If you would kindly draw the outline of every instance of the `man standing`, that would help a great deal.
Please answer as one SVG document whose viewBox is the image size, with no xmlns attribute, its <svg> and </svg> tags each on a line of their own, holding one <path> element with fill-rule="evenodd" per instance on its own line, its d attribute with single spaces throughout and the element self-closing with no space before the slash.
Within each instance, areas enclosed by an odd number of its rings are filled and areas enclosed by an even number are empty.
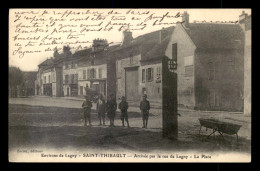
<svg viewBox="0 0 260 171">
<path fill-rule="evenodd" d="M 128 106 L 128 102 L 127 104 L 126 99 L 123 95 L 121 99 L 122 100 L 119 104 L 119 108 L 121 111 L 121 115 L 122 125 L 124 128 L 124 120 L 126 120 L 128 128 L 129 128 L 128 116 L 127 112 Z"/>
<path fill-rule="evenodd" d="M 103 121 L 103 125 L 105 125 L 105 118 L 106 106 L 105 101 L 102 94 L 101 95 L 100 93 L 99 98 L 97 102 L 97 107 L 98 117 L 100 122 L 100 126 L 102 125 L 101 118 Z"/>
<path fill-rule="evenodd" d="M 114 121 L 116 113 L 117 106 L 116 99 L 115 99 L 113 94 L 110 94 L 109 98 L 107 102 L 107 115 L 110 120 L 110 126 L 113 126 L 114 128 Z"/>
<path fill-rule="evenodd" d="M 143 99 L 140 103 L 140 108 L 142 116 L 143 122 L 143 127 L 141 128 L 147 128 L 147 125 L 149 116 L 150 104 L 148 100 L 147 101 L 147 96 L 145 93 L 143 96 Z"/>
<path fill-rule="evenodd" d="M 87 119 L 89 122 L 90 127 L 91 125 L 91 110 L 92 104 L 90 100 L 89 101 L 89 96 L 85 96 L 85 100 L 82 105 L 84 112 L 85 123 L 84 126 L 87 126 Z"/>
</svg>

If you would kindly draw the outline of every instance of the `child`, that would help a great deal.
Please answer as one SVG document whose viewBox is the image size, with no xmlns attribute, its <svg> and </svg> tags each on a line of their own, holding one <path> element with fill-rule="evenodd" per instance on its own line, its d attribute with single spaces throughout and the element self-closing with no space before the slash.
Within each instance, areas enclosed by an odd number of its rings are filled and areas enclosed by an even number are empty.
<svg viewBox="0 0 260 171">
<path fill-rule="evenodd" d="M 150 104 L 148 100 L 147 101 L 147 96 L 145 93 L 143 96 L 143 99 L 140 103 L 140 108 L 142 116 L 143 122 L 143 127 L 141 128 L 147 128 L 148 120 L 149 116 Z"/>
<path fill-rule="evenodd" d="M 98 116 L 100 122 L 100 126 L 102 125 L 101 118 L 103 121 L 103 125 L 105 125 L 105 118 L 106 106 L 105 101 L 101 93 L 99 96 L 99 98 L 97 102 L 97 106 Z"/>
<path fill-rule="evenodd" d="M 123 95 L 121 99 L 122 100 L 119 104 L 119 108 L 121 111 L 121 115 L 122 125 L 124 128 L 124 120 L 126 120 L 128 128 L 131 126 L 129 126 L 128 117 L 127 111 L 128 107 L 128 102 L 127 104 L 126 99 Z"/>
<path fill-rule="evenodd" d="M 84 112 L 85 123 L 84 126 L 87 126 L 87 119 L 89 122 L 90 127 L 91 125 L 91 110 L 92 104 L 88 97 L 89 96 L 85 96 L 85 100 L 86 99 L 83 103 L 82 105 Z"/>
</svg>

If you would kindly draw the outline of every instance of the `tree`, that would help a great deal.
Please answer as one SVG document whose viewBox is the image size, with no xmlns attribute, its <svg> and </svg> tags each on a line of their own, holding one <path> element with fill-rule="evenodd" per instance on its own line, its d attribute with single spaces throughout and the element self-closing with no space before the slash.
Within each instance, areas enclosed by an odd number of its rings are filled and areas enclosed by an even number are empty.
<svg viewBox="0 0 260 171">
<path fill-rule="evenodd" d="M 59 57 L 60 55 L 58 52 L 57 48 L 55 48 L 53 56 L 55 57 Z"/>
<path fill-rule="evenodd" d="M 23 73 L 19 68 L 11 66 L 10 68 L 9 66 L 9 85 L 10 91 L 9 89 L 11 97 L 17 97 L 17 86 L 19 86 L 23 81 Z"/>
<path fill-rule="evenodd" d="M 66 57 L 71 57 L 72 53 L 70 50 L 70 48 L 67 44 L 67 46 L 63 46 L 63 53 L 65 56 Z"/>
</svg>

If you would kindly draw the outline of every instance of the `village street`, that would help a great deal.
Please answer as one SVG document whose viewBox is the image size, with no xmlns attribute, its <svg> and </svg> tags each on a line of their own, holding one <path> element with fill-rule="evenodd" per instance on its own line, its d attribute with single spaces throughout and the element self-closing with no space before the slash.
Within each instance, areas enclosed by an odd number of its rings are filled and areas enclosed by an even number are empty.
<svg viewBox="0 0 260 171">
<path fill-rule="evenodd" d="M 169 150 L 188 150 L 217 151 L 229 151 L 250 153 L 251 147 L 251 117 L 245 116 L 241 113 L 196 111 L 187 109 L 178 109 L 178 113 L 182 114 L 178 118 L 178 141 L 174 141 L 162 138 L 162 115 L 159 109 L 151 109 L 149 121 L 147 129 L 143 129 L 141 115 L 137 106 L 136 107 L 130 106 L 128 111 L 130 128 L 122 127 L 119 110 L 117 114 L 115 122 L 115 127 L 109 127 L 109 122 L 106 117 L 106 126 L 99 126 L 95 105 L 92 109 L 92 127 L 84 127 L 84 121 L 81 107 L 82 99 L 51 98 L 52 97 L 31 97 L 27 98 L 9 98 L 9 149 L 17 149 L 18 147 L 31 148 L 36 148 L 45 147 L 58 149 L 71 148 L 78 150 L 87 149 L 95 149 L 116 150 L 125 149 L 134 151 Z M 199 117 L 210 118 L 214 118 L 242 125 L 238 133 L 239 141 L 237 144 L 235 135 L 224 135 L 224 140 L 216 133 L 208 138 L 205 136 L 210 134 L 213 130 L 202 128 L 200 137 L 199 134 L 200 124 L 198 120 Z"/>
</svg>

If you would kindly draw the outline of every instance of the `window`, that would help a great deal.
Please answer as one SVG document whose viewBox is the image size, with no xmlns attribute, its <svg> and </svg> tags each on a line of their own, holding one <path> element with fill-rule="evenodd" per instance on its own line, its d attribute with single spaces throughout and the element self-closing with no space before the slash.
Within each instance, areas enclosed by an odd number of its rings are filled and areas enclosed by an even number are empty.
<svg viewBox="0 0 260 171">
<path fill-rule="evenodd" d="M 50 78 L 50 74 L 48 77 L 48 83 L 52 82 L 51 81 Z"/>
<path fill-rule="evenodd" d="M 185 66 L 184 70 L 185 68 L 185 74 L 184 72 L 185 77 L 192 77 L 193 75 L 194 66 L 193 63 L 193 58 L 194 60 L 193 56 L 186 56 L 188 57 L 184 57 L 184 68 Z"/>
<path fill-rule="evenodd" d="M 65 69 L 68 69 L 69 67 L 67 62 L 65 65 Z"/>
<path fill-rule="evenodd" d="M 117 73 L 117 77 L 121 77 L 121 60 L 118 60 L 117 63 L 116 67 Z"/>
<path fill-rule="evenodd" d="M 90 79 L 90 69 L 87 69 L 87 79 Z"/>
<path fill-rule="evenodd" d="M 173 44 L 172 45 L 172 59 L 176 61 L 177 63 L 177 43 Z"/>
<path fill-rule="evenodd" d="M 73 62 L 72 61 L 71 68 L 75 68 L 75 63 Z"/>
<path fill-rule="evenodd" d="M 78 80 L 78 74 L 75 74 L 74 79 L 74 83 L 77 84 Z"/>
<path fill-rule="evenodd" d="M 133 55 L 131 53 L 130 58 L 130 64 L 133 64 Z"/>
<path fill-rule="evenodd" d="M 189 65 L 191 66 L 185 66 L 185 77 L 192 77 L 193 75 L 193 67 L 194 69 L 193 65 Z"/>
<path fill-rule="evenodd" d="M 90 77 L 91 79 L 95 79 L 96 77 L 96 70 L 97 69 L 94 68 L 90 69 Z"/>
<path fill-rule="evenodd" d="M 46 76 L 44 76 L 44 84 L 46 84 Z"/>
<path fill-rule="evenodd" d="M 161 68 L 159 67 L 157 67 L 157 71 L 156 69 L 157 72 L 156 74 L 157 76 L 157 80 L 160 80 L 161 78 Z"/>
<path fill-rule="evenodd" d="M 86 80 L 86 70 L 83 70 L 83 80 Z"/>
<path fill-rule="evenodd" d="M 99 68 L 99 78 L 102 78 L 102 68 Z"/>
<path fill-rule="evenodd" d="M 153 81 L 153 68 L 148 68 L 146 72 L 148 73 L 146 73 L 147 79 L 147 81 Z"/>
<path fill-rule="evenodd" d="M 53 75 L 53 82 L 56 82 L 55 77 L 55 72 Z"/>
<path fill-rule="evenodd" d="M 71 74 L 71 79 L 70 83 L 72 83 L 73 85 L 74 81 L 74 74 Z"/>
<path fill-rule="evenodd" d="M 69 76 L 67 75 L 65 75 L 65 84 L 69 84 L 68 83 Z"/>
<path fill-rule="evenodd" d="M 145 82 L 145 69 L 142 69 L 142 82 Z"/>
</svg>

